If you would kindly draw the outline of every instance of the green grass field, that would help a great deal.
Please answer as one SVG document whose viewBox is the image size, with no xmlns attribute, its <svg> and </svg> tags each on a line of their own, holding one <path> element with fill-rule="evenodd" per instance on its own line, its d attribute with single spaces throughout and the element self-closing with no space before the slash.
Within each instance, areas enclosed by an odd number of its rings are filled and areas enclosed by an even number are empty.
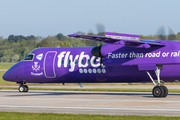
<svg viewBox="0 0 180 120">
<path fill-rule="evenodd" d="M 8 69 L 16 63 L 0 63 L 0 69 L 6 69 L 7 70 Z"/>
<path fill-rule="evenodd" d="M 180 117 L 164 116 L 128 116 L 108 115 L 96 115 L 78 114 L 64 114 L 46 113 L 28 113 L 10 112 L 0 112 L 0 120 L 34 120 L 32 119 L 41 120 L 179 120 L 180 118 Z"/>
</svg>

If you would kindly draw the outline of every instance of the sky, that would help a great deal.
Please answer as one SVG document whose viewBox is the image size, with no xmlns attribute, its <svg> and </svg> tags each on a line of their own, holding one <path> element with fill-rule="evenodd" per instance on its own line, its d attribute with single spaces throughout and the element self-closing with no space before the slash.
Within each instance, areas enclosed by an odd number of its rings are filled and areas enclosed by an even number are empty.
<svg viewBox="0 0 180 120">
<path fill-rule="evenodd" d="M 132 34 L 143 35 L 154 35 L 158 27 L 163 24 L 166 29 L 166 32 L 168 32 L 167 28 L 170 26 L 173 28 L 176 33 L 180 32 L 180 0 L 0 0 L 0 36 L 6 38 L 10 35 L 22 35 L 26 36 L 31 35 L 46 37 L 50 35 L 55 35 L 59 33 L 63 33 L 65 35 L 72 34 L 78 31 L 87 32 L 90 28 L 94 33 L 98 33 L 95 24 L 95 23 L 100 22 L 104 24 L 106 32 L 112 32 Z"/>
</svg>

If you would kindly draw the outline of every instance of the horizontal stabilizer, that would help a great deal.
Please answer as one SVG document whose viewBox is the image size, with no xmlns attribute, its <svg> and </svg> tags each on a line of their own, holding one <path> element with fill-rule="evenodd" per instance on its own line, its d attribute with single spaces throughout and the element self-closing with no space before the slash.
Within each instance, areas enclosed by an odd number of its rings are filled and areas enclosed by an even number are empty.
<svg viewBox="0 0 180 120">
<path fill-rule="evenodd" d="M 141 45 L 146 48 L 148 48 L 152 45 L 157 46 L 165 46 L 164 43 L 163 43 L 159 41 L 153 40 L 147 40 L 139 39 L 140 37 L 140 35 L 125 34 L 119 33 L 115 33 L 107 32 L 105 36 L 101 36 L 89 35 L 71 34 L 70 33 L 69 37 L 82 38 L 84 39 L 97 41 L 104 42 L 110 44 L 118 45 L 119 44 L 130 45 L 134 46 L 132 45 Z"/>
<path fill-rule="evenodd" d="M 140 35 L 124 34 L 120 33 L 116 33 L 106 32 L 105 37 L 107 37 L 117 39 L 131 40 L 139 40 L 140 36 Z"/>
</svg>

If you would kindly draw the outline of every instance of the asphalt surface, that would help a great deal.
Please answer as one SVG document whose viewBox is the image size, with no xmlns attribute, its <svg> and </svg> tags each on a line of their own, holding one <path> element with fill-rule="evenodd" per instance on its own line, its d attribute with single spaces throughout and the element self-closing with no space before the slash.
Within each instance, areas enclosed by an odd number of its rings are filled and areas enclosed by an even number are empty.
<svg viewBox="0 0 180 120">
<path fill-rule="evenodd" d="M 153 89 L 154 86 L 152 85 L 83 85 L 82 83 L 84 89 L 85 88 L 140 88 L 145 89 L 143 88 Z M 59 84 L 61 85 L 28 85 L 29 88 L 32 88 L 30 87 L 35 88 L 80 88 L 80 86 L 78 85 L 63 85 Z M 180 85 L 167 85 L 165 86 L 169 89 L 180 89 Z M 0 87 L 17 87 L 18 89 L 18 85 L 0 85 Z"/>
<path fill-rule="evenodd" d="M 43 113 L 41 112 L 52 113 L 61 113 L 84 114 L 97 114 L 120 115 L 152 115 L 175 116 L 180 116 L 180 93 L 171 93 L 165 98 L 154 98 L 151 93 L 143 92 L 101 92 L 79 91 L 49 91 L 31 90 L 27 93 L 20 93 L 16 90 L 0 90 L 0 111 L 5 111 L 28 112 L 38 112 Z"/>
</svg>

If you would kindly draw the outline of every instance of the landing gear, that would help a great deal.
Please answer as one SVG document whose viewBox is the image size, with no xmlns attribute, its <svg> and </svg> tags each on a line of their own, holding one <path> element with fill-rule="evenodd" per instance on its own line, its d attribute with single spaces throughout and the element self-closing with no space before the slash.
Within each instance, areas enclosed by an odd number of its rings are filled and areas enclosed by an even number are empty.
<svg viewBox="0 0 180 120">
<path fill-rule="evenodd" d="M 155 71 L 157 78 L 158 83 L 156 86 L 156 84 L 152 77 L 148 71 L 146 71 L 148 75 L 152 81 L 155 87 L 153 88 L 152 93 L 154 97 L 166 97 L 168 95 L 168 91 L 167 87 L 160 84 L 160 70 L 162 70 L 162 66 L 161 65 L 157 65 L 157 70 L 155 70 Z"/>
<path fill-rule="evenodd" d="M 29 89 L 27 85 L 24 85 L 24 83 L 21 83 L 18 90 L 20 91 L 18 92 L 28 92 Z"/>
</svg>

